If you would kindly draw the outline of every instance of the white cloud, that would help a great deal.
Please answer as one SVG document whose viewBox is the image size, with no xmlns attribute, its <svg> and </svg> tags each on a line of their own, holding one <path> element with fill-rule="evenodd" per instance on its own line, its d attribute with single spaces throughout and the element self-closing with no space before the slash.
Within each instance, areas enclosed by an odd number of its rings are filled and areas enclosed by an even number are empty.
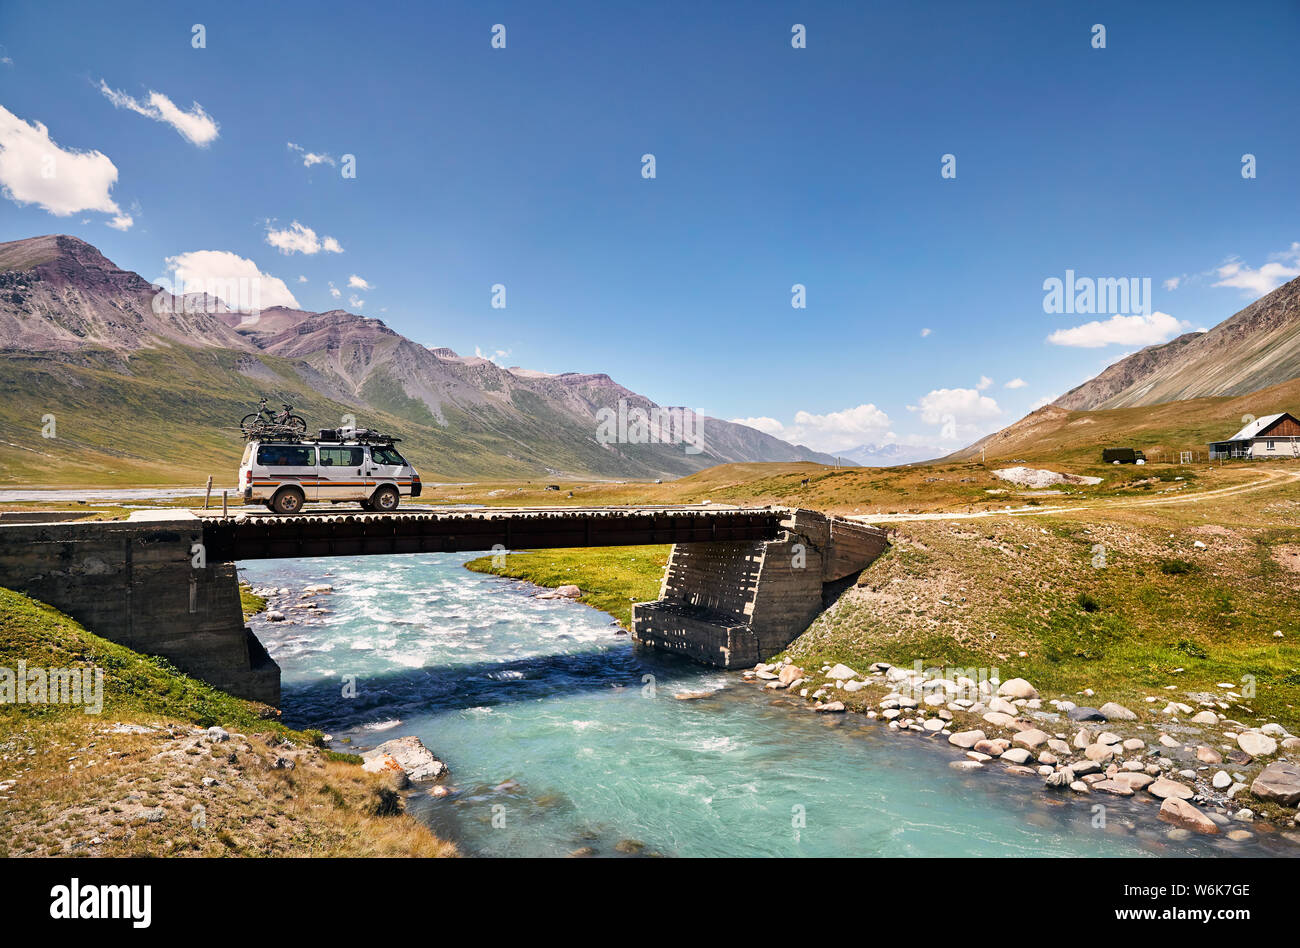
<svg viewBox="0 0 1300 948">
<path fill-rule="evenodd" d="M 308 278 L 304 275 L 299 275 L 297 282 L 301 284 L 304 284 L 308 282 Z"/>
<path fill-rule="evenodd" d="M 59 217 L 82 211 L 98 211 L 115 215 L 109 225 L 121 230 L 127 230 L 133 223 L 131 216 L 123 212 L 109 194 L 117 181 L 118 169 L 108 157 L 97 151 L 80 151 L 62 148 L 51 140 L 46 126 L 38 122 L 27 123 L 0 105 L 0 185 L 5 197 L 19 204 L 34 204 Z"/>
<path fill-rule="evenodd" d="M 1178 289 L 1185 275 L 1183 276 L 1177 276 L 1169 278 L 1163 281 L 1163 286 L 1165 290 L 1172 291 Z"/>
<path fill-rule="evenodd" d="M 1005 383 L 1003 388 L 1010 389 L 1017 389 L 1026 387 L 1028 383 L 1021 378 L 1017 377 Z"/>
<path fill-rule="evenodd" d="M 873 404 L 862 404 L 855 407 L 825 414 L 816 414 L 801 410 L 796 412 L 792 424 L 786 425 L 768 416 L 731 419 L 736 423 L 745 425 L 790 442 L 804 444 L 816 450 L 831 452 L 854 447 L 890 434 L 891 423 L 887 414 Z"/>
<path fill-rule="evenodd" d="M 979 390 L 972 388 L 935 389 L 922 397 L 917 406 L 908 406 L 909 410 L 918 412 L 924 424 L 941 426 L 940 438 L 944 440 L 959 440 L 979 433 L 982 423 L 1001 415 L 1001 409 L 992 397 L 980 394 Z"/>
<path fill-rule="evenodd" d="M 317 164 L 328 164 L 333 166 L 337 163 L 332 156 L 324 153 L 315 153 L 307 151 L 301 146 L 292 142 L 288 142 L 287 147 L 301 156 L 305 167 L 311 167 Z"/>
<path fill-rule="evenodd" d="M 1072 328 L 1057 330 L 1047 337 L 1047 342 L 1057 345 L 1085 348 L 1097 348 L 1114 344 L 1119 344 L 1142 347 L 1164 342 L 1191 328 L 1191 324 L 1159 311 L 1149 315 L 1113 316 L 1107 320 L 1092 321 Z"/>
<path fill-rule="evenodd" d="M 983 391 L 989 388 L 993 383 L 993 381 L 990 377 L 982 375 L 976 386 L 977 391 Z"/>
<path fill-rule="evenodd" d="M 359 309 L 365 306 L 365 300 L 360 298 L 355 294 L 351 294 L 348 299 L 348 304 L 355 309 Z"/>
<path fill-rule="evenodd" d="M 166 258 L 166 266 L 176 293 L 203 293 L 220 298 L 233 309 L 244 311 L 254 311 L 274 306 L 300 308 L 297 300 L 282 280 L 261 272 L 253 261 L 230 252 L 206 250 L 189 252 Z"/>
<path fill-rule="evenodd" d="M 294 220 L 289 227 L 277 230 L 271 227 L 268 220 L 268 231 L 265 239 L 266 243 L 276 248 L 285 254 L 298 253 L 313 255 L 322 251 L 337 253 L 343 252 L 338 242 L 332 237 L 319 238 L 314 230 Z"/>
<path fill-rule="evenodd" d="M 164 94 L 151 90 L 148 94 L 147 103 L 143 104 L 130 95 L 111 89 L 102 78 L 99 89 L 115 107 L 128 109 L 146 117 L 171 125 L 184 138 L 196 146 L 205 147 L 219 136 L 219 124 L 195 101 L 188 112 L 178 107 Z"/>
<path fill-rule="evenodd" d="M 1033 403 L 1030 407 L 1030 411 L 1034 411 L 1051 403 L 1054 399 L 1050 396 L 1044 396 Z"/>
<path fill-rule="evenodd" d="M 932 334 L 932 329 L 928 328 L 922 328 L 920 332 L 921 337 L 923 338 L 927 337 Z"/>
<path fill-rule="evenodd" d="M 1300 242 L 1293 242 L 1286 251 L 1271 255 L 1270 261 L 1257 269 L 1253 269 L 1236 259 L 1231 259 L 1215 270 L 1219 280 L 1211 285 L 1218 287 L 1232 287 L 1245 290 L 1247 298 L 1263 296 L 1284 283 L 1300 275 Z"/>
<path fill-rule="evenodd" d="M 349 287 L 363 290 L 369 290 L 373 288 L 367 281 L 357 275 L 354 274 L 349 277 L 348 285 Z"/>
<path fill-rule="evenodd" d="M 489 360 L 499 365 L 504 365 L 503 360 L 510 355 L 510 350 L 497 349 L 490 352 L 486 352 L 479 347 L 475 345 L 475 353 L 476 357 Z"/>
<path fill-rule="evenodd" d="M 341 297 L 341 292 L 331 281 L 327 283 L 330 293 L 333 298 L 337 299 Z"/>
</svg>

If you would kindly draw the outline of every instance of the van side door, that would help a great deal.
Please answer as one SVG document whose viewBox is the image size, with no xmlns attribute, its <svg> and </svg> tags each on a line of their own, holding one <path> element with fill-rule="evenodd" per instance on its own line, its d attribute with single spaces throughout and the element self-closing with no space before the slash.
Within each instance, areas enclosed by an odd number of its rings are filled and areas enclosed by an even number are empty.
<svg viewBox="0 0 1300 948">
<path fill-rule="evenodd" d="M 319 451 L 319 500 L 324 501 L 345 500 L 356 501 L 368 496 L 364 450 L 361 446 L 346 446 L 320 446 Z"/>
</svg>

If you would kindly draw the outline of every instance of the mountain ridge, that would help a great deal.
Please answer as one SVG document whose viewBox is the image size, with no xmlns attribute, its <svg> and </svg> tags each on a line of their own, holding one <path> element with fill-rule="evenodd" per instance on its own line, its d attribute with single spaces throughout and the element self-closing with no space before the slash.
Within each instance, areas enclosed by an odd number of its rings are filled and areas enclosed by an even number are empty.
<svg viewBox="0 0 1300 948">
<path fill-rule="evenodd" d="M 645 478 L 682 475 L 719 463 L 755 461 L 808 461 L 831 464 L 834 458 L 735 423 L 701 416 L 705 449 L 695 454 L 680 443 L 604 443 L 596 437 L 600 414 L 624 404 L 647 412 L 663 407 L 615 382 L 607 373 L 547 373 L 503 367 L 490 360 L 416 343 L 377 319 L 338 309 L 321 312 L 272 306 L 255 314 L 236 312 L 210 296 L 175 296 L 116 266 L 91 245 L 71 235 L 48 235 L 0 244 L 0 389 L 12 405 L 0 410 L 0 421 L 17 423 L 31 438 L 32 422 L 53 407 L 77 403 L 76 424 L 47 444 L 6 437 L 0 447 L 0 480 L 13 480 L 33 455 L 68 453 L 73 432 L 96 432 L 83 446 L 97 458 L 93 470 L 112 466 L 115 455 L 146 464 L 148 445 L 128 446 L 110 439 L 116 405 L 167 447 L 196 440 L 196 433 L 176 430 L 185 423 L 206 427 L 195 463 L 207 469 L 239 442 L 233 424 L 261 394 L 292 403 L 325 428 L 350 415 L 401 431 L 421 467 L 446 476 L 592 476 Z M 188 406 L 189 419 L 172 418 L 153 401 L 159 394 Z"/>
</svg>

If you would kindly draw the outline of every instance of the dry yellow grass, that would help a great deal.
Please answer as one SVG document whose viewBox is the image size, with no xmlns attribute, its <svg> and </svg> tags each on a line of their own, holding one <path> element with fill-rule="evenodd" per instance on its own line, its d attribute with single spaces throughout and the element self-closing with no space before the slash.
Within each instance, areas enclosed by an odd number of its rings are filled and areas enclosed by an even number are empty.
<svg viewBox="0 0 1300 948">
<path fill-rule="evenodd" d="M 456 847 L 435 837 L 426 827 L 402 811 L 401 796 L 382 777 L 364 772 L 356 763 L 331 760 L 318 748 L 282 743 L 269 733 L 212 740 L 204 729 L 184 724 L 154 724 L 148 733 L 121 733 L 114 723 L 87 716 L 36 722 L 11 732 L 0 744 L 0 772 L 17 782 L 0 794 L 0 856 L 455 856 Z"/>
</svg>

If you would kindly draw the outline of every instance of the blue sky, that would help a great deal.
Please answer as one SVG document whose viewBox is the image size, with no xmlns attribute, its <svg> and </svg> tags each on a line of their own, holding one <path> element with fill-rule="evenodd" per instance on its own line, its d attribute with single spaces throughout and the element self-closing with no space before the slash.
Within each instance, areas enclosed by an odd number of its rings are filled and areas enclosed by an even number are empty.
<svg viewBox="0 0 1300 948">
<path fill-rule="evenodd" d="M 6 0 L 0 21 L 0 241 L 53 232 L 73 233 L 150 279 L 167 275 L 169 258 L 200 268 L 240 264 L 279 280 L 304 309 L 346 308 L 379 318 L 417 341 L 543 371 L 603 372 L 657 401 L 744 420 L 828 451 L 883 440 L 952 447 L 1013 421 L 1142 345 L 1216 323 L 1300 270 L 1300 123 L 1296 122 L 1300 4 L 1049 3 L 419 4 L 79 4 Z M 1151 313 L 1045 314 L 1043 282 L 1071 271 L 1089 278 L 1150 278 Z M 57 177 L 37 180 L 33 163 L 52 148 L 62 149 Z M 806 309 L 791 308 L 793 284 L 806 286 Z M 806 26 L 806 48 L 792 48 L 792 24 Z M 1255 155 L 1257 177 L 1242 178 L 1242 155 Z M 490 306 L 495 283 L 506 285 L 506 308 Z M 506 48 L 492 49 L 492 26 L 505 25 Z M 942 155 L 955 155 L 956 177 L 941 177 Z M 342 156 L 355 155 L 356 178 L 341 177 Z M 206 48 L 192 47 L 192 25 L 204 24 Z M 642 177 L 645 153 L 655 155 L 655 178 Z M 1093 24 L 1105 25 L 1105 48 L 1094 48 Z"/>
</svg>

